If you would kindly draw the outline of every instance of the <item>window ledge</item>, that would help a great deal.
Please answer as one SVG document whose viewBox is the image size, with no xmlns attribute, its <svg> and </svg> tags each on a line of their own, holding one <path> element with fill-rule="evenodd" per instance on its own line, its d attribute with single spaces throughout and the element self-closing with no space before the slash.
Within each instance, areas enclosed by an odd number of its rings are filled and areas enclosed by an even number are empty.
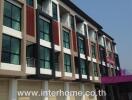
<svg viewBox="0 0 132 100">
<path fill-rule="evenodd" d="M 36 74 L 36 68 L 32 67 L 26 67 L 26 74 Z"/>
<path fill-rule="evenodd" d="M 71 50 L 66 48 L 63 48 L 64 52 L 64 53 L 72 55 L 71 54 Z"/>
<path fill-rule="evenodd" d="M 83 80 L 84 79 L 87 79 L 87 75 L 82 75 Z"/>
<path fill-rule="evenodd" d="M 75 78 L 78 79 L 79 79 L 79 74 L 75 74 Z"/>
<path fill-rule="evenodd" d="M 64 73 L 66 77 L 72 77 L 72 73 L 68 72 L 66 72 Z"/>
<path fill-rule="evenodd" d="M 56 77 L 61 77 L 62 76 L 60 71 L 55 71 Z"/>
<path fill-rule="evenodd" d="M 86 59 L 85 55 L 84 54 L 80 54 L 80 58 L 85 59 Z"/>
<path fill-rule="evenodd" d="M 16 30 L 3 25 L 3 33 L 17 38 L 22 39 L 22 33 L 23 32 L 19 31 Z"/>
<path fill-rule="evenodd" d="M 18 65 L 6 63 L 1 63 L 1 65 L 0 69 L 6 70 L 17 71 L 21 71 L 21 65 Z"/>
<path fill-rule="evenodd" d="M 40 74 L 45 74 L 52 75 L 52 71 L 53 70 L 49 69 L 40 68 Z"/>
<path fill-rule="evenodd" d="M 40 39 L 40 45 L 48 48 L 51 48 L 51 42 L 50 42 Z"/>
</svg>

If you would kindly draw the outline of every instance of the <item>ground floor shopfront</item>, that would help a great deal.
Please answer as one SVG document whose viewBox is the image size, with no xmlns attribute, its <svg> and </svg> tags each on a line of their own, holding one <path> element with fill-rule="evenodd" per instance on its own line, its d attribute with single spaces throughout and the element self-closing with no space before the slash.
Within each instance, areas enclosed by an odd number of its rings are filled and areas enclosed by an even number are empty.
<svg viewBox="0 0 132 100">
<path fill-rule="evenodd" d="M 54 81 L 31 80 L 27 80 L 21 79 L 22 80 L 12 79 L 0 79 L 0 100 L 97 100 L 98 97 L 96 96 L 91 95 L 89 96 L 84 95 L 80 96 L 63 96 L 63 94 L 62 94 L 58 96 L 41 96 L 41 91 L 56 91 L 60 90 L 65 92 L 66 91 L 84 91 L 82 92 L 90 91 L 88 92 L 92 91 L 96 91 L 95 86 L 93 83 L 87 83 L 71 82 Z M 37 95 L 33 96 L 35 94 L 30 94 L 30 97 L 29 95 L 28 97 L 29 93 L 28 93 L 26 97 L 24 93 L 22 96 L 18 96 L 18 91 L 20 95 L 20 91 L 29 91 L 27 92 L 32 91 L 38 91 L 39 93 Z"/>
</svg>

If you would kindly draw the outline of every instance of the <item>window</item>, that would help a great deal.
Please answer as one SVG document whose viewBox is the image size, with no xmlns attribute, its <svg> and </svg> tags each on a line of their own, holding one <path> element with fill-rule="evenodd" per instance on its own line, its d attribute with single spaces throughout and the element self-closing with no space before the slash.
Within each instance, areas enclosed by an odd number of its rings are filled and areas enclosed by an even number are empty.
<svg viewBox="0 0 132 100">
<path fill-rule="evenodd" d="M 20 44 L 20 40 L 16 38 L 11 37 L 7 35 L 3 35 L 2 46 L 2 62 L 7 63 L 9 63 L 19 65 L 20 63 L 20 46 L 21 48 Z"/>
<path fill-rule="evenodd" d="M 26 54 L 27 66 L 31 67 L 35 67 L 35 60 L 34 49 L 34 45 L 28 45 L 26 48 Z"/>
<path fill-rule="evenodd" d="M 100 72 L 102 76 L 108 76 L 108 71 L 107 67 L 101 66 L 100 64 Z"/>
<path fill-rule="evenodd" d="M 91 48 L 92 50 L 92 57 L 96 59 L 96 44 L 92 44 Z"/>
<path fill-rule="evenodd" d="M 33 4 L 33 0 L 26 0 L 26 3 L 31 6 L 33 6 L 34 2 Z"/>
<path fill-rule="evenodd" d="M 97 64 L 95 63 L 93 63 L 94 72 L 94 76 L 98 76 L 98 71 Z"/>
<path fill-rule="evenodd" d="M 79 47 L 80 53 L 84 54 L 85 53 L 84 46 L 84 42 L 83 38 L 79 37 Z"/>
<path fill-rule="evenodd" d="M 51 57 L 50 53 L 50 49 L 40 46 L 40 58 L 39 59 L 40 63 L 39 61 L 40 67 L 41 68 L 50 69 L 50 63 L 51 65 L 50 57 Z"/>
<path fill-rule="evenodd" d="M 65 72 L 71 72 L 71 56 L 67 54 L 64 54 L 64 66 Z"/>
<path fill-rule="evenodd" d="M 84 30 L 86 37 L 87 35 L 87 27 L 84 23 Z"/>
<path fill-rule="evenodd" d="M 68 32 L 63 30 L 63 46 L 66 48 L 70 49 L 70 33 Z"/>
<path fill-rule="evenodd" d="M 47 40 L 45 41 L 50 41 L 50 23 L 40 18 L 39 23 L 40 28 L 39 26 L 40 29 L 40 39 Z"/>
<path fill-rule="evenodd" d="M 39 10 L 43 10 L 42 9 L 43 0 L 37 0 L 37 7 Z"/>
<path fill-rule="evenodd" d="M 86 75 L 86 67 L 85 60 L 81 59 L 80 58 L 80 63 L 81 73 L 84 75 Z"/>
<path fill-rule="evenodd" d="M 56 71 L 59 71 L 60 70 L 59 65 L 59 57 L 60 53 L 59 52 L 55 52 L 54 64 Z"/>
<path fill-rule="evenodd" d="M 3 24 L 8 27 L 12 28 L 19 31 L 21 30 L 21 8 L 18 7 L 14 5 L 7 1 L 4 1 L 4 19 Z"/>
<path fill-rule="evenodd" d="M 71 28 L 74 30 L 75 29 L 74 24 L 74 16 L 71 15 Z"/>
<path fill-rule="evenodd" d="M 52 2 L 52 11 L 53 17 L 56 21 L 58 19 L 57 12 L 57 5 L 56 4 Z"/>
</svg>

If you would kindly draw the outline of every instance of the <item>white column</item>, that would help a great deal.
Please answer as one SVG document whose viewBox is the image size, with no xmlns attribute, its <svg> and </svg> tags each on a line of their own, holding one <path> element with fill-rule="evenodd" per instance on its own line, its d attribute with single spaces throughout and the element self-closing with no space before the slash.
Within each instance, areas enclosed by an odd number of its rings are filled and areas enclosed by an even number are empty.
<svg viewBox="0 0 132 100">
<path fill-rule="evenodd" d="M 15 79 L 13 79 L 9 81 L 9 99 L 7 100 L 17 100 L 17 80 Z"/>
<path fill-rule="evenodd" d="M 64 84 L 64 91 L 69 91 L 69 83 L 67 82 L 65 83 Z M 65 96 L 65 100 L 70 100 L 70 97 L 69 96 Z"/>
<path fill-rule="evenodd" d="M 43 81 L 42 84 L 42 90 L 44 91 L 48 91 L 48 81 Z M 44 100 L 48 100 L 48 96 L 45 96 L 41 99 Z"/>
<path fill-rule="evenodd" d="M 85 93 L 85 88 L 83 83 L 80 84 L 81 90 L 82 92 Z M 83 96 L 82 95 L 81 100 L 85 100 L 85 95 L 84 93 Z"/>
</svg>

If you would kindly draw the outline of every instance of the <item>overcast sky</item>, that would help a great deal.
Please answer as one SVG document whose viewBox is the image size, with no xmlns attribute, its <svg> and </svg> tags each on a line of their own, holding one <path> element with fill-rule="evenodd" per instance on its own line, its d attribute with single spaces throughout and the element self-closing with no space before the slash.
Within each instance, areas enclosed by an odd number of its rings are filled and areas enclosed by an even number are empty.
<svg viewBox="0 0 132 100">
<path fill-rule="evenodd" d="M 117 47 L 120 59 L 121 67 L 125 68 L 130 69 L 132 70 L 132 0 L 71 0 L 76 4 L 84 11 L 101 25 L 103 26 L 105 32 L 112 36 L 115 40 L 117 43 Z"/>
</svg>

